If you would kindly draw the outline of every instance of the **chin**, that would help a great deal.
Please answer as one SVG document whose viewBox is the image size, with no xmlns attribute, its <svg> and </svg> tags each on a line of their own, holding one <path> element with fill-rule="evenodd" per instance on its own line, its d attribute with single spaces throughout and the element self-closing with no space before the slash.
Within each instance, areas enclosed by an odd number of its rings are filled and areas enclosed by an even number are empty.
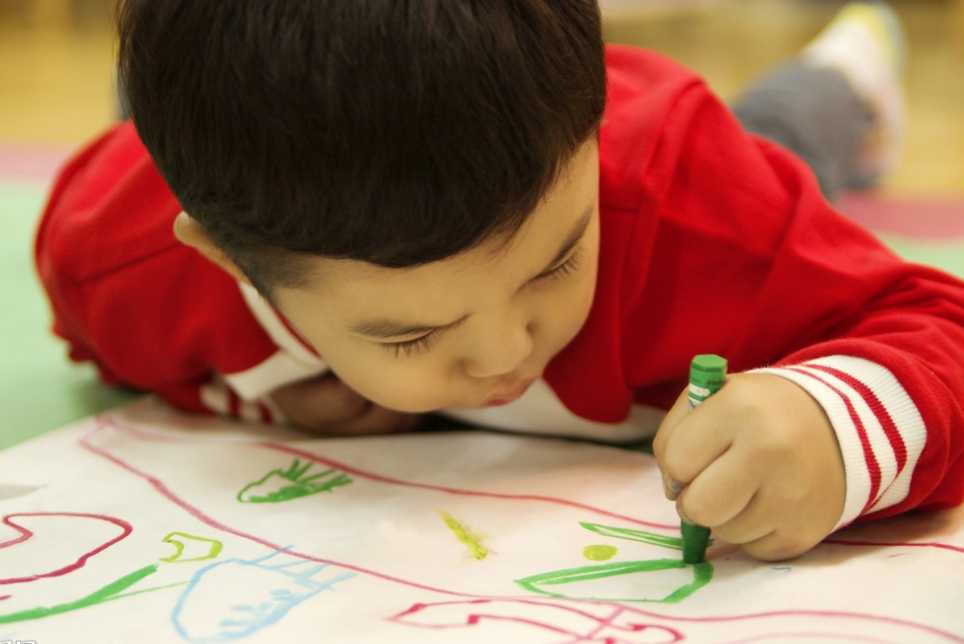
<svg viewBox="0 0 964 644">
<path fill-rule="evenodd" d="M 405 402 L 397 401 L 401 404 L 394 404 L 373 400 L 376 404 L 396 412 L 410 414 L 424 414 L 439 411 L 447 407 L 446 405 L 430 403 L 430 402 L 414 404 L 410 401 Z"/>
</svg>

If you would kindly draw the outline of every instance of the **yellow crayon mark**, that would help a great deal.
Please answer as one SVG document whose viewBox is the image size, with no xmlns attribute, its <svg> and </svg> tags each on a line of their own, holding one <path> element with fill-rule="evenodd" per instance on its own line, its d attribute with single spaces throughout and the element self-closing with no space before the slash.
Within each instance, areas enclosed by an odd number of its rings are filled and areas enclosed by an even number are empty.
<svg viewBox="0 0 964 644">
<path fill-rule="evenodd" d="M 615 546 L 598 544 L 586 546 L 583 551 L 583 555 L 587 559 L 595 561 L 604 561 L 610 559 L 617 554 L 618 550 Z"/>
<path fill-rule="evenodd" d="M 221 542 L 217 540 L 206 538 L 175 531 L 168 534 L 161 541 L 172 544 L 176 550 L 174 554 L 168 557 L 160 558 L 161 561 L 169 563 L 182 563 L 200 561 L 217 557 L 221 551 L 223 546 Z M 184 549 L 184 544 L 181 539 L 185 541 L 206 543 L 208 547 L 208 552 L 202 556 L 181 559 Z"/>
<path fill-rule="evenodd" d="M 480 560 L 484 559 L 489 554 L 489 550 L 481 543 L 482 536 L 475 534 L 466 526 L 446 512 L 439 512 L 447 527 L 451 530 L 458 540 L 467 546 L 475 559 Z"/>
</svg>

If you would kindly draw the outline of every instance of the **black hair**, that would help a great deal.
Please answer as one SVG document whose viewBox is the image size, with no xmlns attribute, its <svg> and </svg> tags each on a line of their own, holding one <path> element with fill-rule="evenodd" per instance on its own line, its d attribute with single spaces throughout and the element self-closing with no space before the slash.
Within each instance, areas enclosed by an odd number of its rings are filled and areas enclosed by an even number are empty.
<svg viewBox="0 0 964 644">
<path fill-rule="evenodd" d="M 509 237 L 522 226 L 578 147 L 597 132 L 605 102 L 605 69 L 597 0 L 127 0 L 119 7 L 119 71 L 137 131 L 182 207 L 202 225 L 216 243 L 266 296 L 273 286 L 300 284 L 299 256 L 306 254 L 360 260 L 388 267 L 415 266 L 452 256 L 500 234 Z"/>
</svg>

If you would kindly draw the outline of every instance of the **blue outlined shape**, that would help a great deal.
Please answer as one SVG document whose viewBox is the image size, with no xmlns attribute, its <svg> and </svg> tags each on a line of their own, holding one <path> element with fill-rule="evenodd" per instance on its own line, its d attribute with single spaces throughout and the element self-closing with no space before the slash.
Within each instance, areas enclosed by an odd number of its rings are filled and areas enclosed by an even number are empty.
<svg viewBox="0 0 964 644">
<path fill-rule="evenodd" d="M 243 639 L 279 621 L 294 607 L 321 592 L 357 575 L 352 572 L 346 572 L 322 579 L 315 578 L 321 573 L 338 569 L 328 564 L 320 564 L 293 557 L 271 563 L 265 563 L 291 549 L 290 545 L 253 560 L 230 559 L 213 563 L 197 570 L 173 608 L 171 618 L 175 630 L 182 639 L 193 644 L 205 644 Z M 202 620 L 190 614 L 193 601 L 206 606 L 211 598 L 224 600 L 223 613 Z M 250 578 L 243 584 L 223 584 L 224 575 Z M 253 600 L 237 602 L 238 593 L 249 593 Z M 211 596 L 205 596 L 205 585 L 211 585 Z M 227 597 L 232 595 L 233 603 L 227 604 Z"/>
</svg>

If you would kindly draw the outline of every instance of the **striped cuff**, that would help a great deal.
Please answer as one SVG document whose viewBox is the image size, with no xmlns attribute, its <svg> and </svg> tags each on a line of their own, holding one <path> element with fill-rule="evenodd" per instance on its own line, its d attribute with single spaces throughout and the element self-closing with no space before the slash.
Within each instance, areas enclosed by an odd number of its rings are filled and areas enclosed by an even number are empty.
<svg viewBox="0 0 964 644">
<path fill-rule="evenodd" d="M 283 424 L 287 421 L 280 409 L 267 395 L 258 400 L 243 400 L 223 378 L 215 378 L 200 387 L 200 399 L 203 405 L 211 411 L 217 414 L 230 417 L 249 422 L 258 422 L 278 425 Z"/>
<path fill-rule="evenodd" d="M 913 472 L 925 444 L 926 430 L 922 416 L 910 397 L 891 371 L 876 363 L 860 358 L 837 355 L 817 359 L 797 365 L 753 370 L 758 373 L 768 373 L 788 379 L 805 389 L 821 406 L 830 420 L 836 435 L 844 463 L 846 480 L 846 497 L 844 510 L 834 529 L 840 529 L 864 514 L 884 509 L 899 503 L 907 497 Z"/>
</svg>

